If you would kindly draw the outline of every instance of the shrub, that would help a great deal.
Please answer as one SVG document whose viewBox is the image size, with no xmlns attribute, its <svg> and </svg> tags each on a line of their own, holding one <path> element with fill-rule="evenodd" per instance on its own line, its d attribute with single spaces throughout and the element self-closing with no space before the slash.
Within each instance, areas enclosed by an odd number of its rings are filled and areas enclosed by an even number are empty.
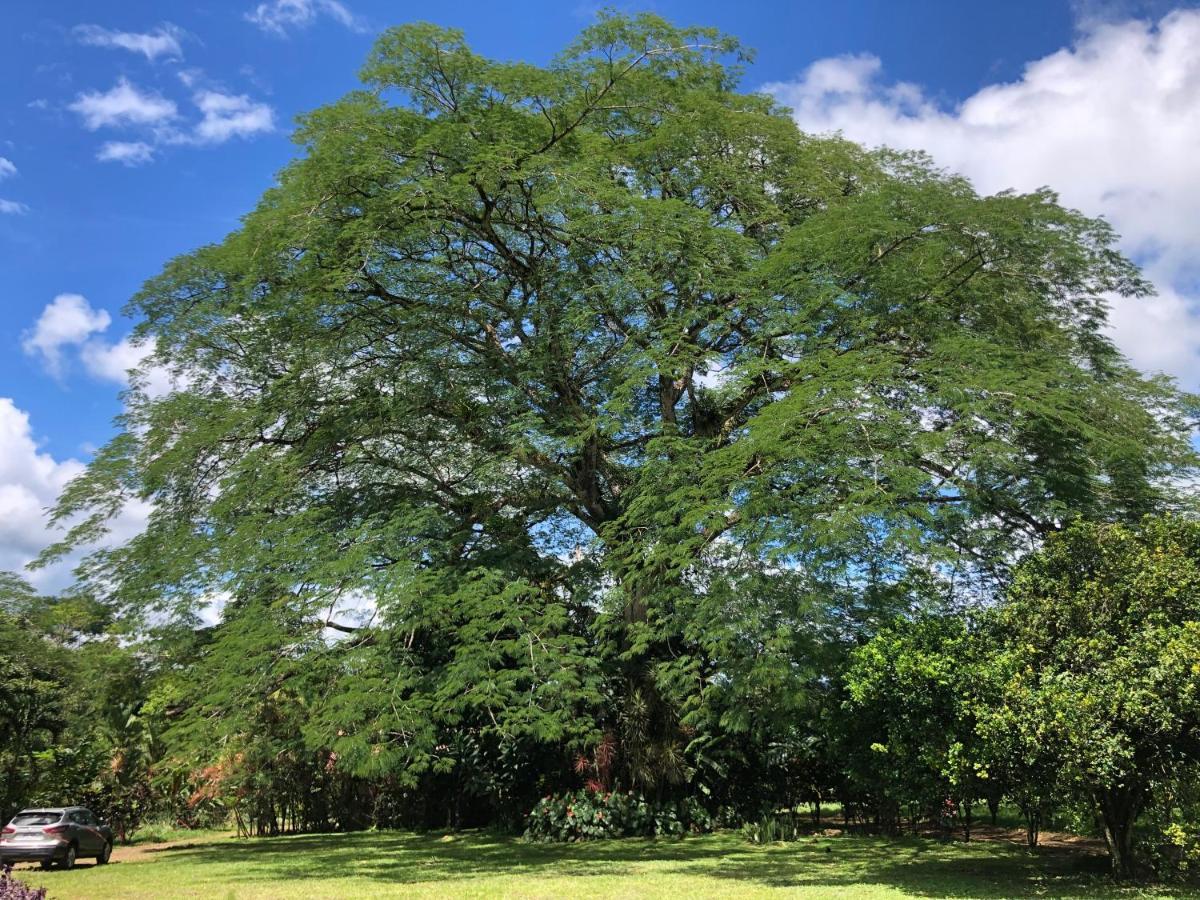
<svg viewBox="0 0 1200 900">
<path fill-rule="evenodd" d="M 525 836 L 529 840 L 567 842 L 631 836 L 681 836 L 687 833 L 700 833 L 713 830 L 714 818 L 695 800 L 653 802 L 634 792 L 608 792 L 579 790 L 562 794 L 548 795 L 540 801 L 528 815 Z"/>
<path fill-rule="evenodd" d="M 1188 798 L 1170 798 L 1181 802 L 1177 805 L 1168 801 L 1151 807 L 1141 818 L 1136 843 L 1137 854 L 1145 869 L 1159 879 L 1170 880 L 1200 881 L 1200 810 L 1197 806 L 1195 795 L 1198 789 L 1190 786 Z"/>
<path fill-rule="evenodd" d="M 748 822 L 741 827 L 743 835 L 750 843 L 759 844 L 799 840 L 804 834 L 794 814 L 783 814 L 771 813 L 763 816 L 756 822 Z"/>
<path fill-rule="evenodd" d="M 46 900 L 46 888 L 34 888 L 12 877 L 12 867 L 8 865 L 0 866 L 0 900 Z"/>
</svg>

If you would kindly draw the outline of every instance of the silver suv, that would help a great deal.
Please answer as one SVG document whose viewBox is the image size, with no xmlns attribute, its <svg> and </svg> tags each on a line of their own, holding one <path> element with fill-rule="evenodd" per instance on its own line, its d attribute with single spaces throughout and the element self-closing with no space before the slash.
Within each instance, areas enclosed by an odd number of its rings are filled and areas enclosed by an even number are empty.
<svg viewBox="0 0 1200 900">
<path fill-rule="evenodd" d="M 0 832 L 0 863 L 11 863 L 21 861 L 38 861 L 45 870 L 57 862 L 64 870 L 73 868 L 78 857 L 94 857 L 99 865 L 109 861 L 113 843 L 113 831 L 106 825 L 101 823 L 90 810 L 81 807 L 27 809 L 20 812 Z"/>
</svg>

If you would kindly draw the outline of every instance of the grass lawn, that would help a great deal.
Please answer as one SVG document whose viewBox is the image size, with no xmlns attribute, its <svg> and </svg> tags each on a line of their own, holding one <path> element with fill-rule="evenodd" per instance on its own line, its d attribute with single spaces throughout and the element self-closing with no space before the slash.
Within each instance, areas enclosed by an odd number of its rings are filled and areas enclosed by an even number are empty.
<svg viewBox="0 0 1200 900">
<path fill-rule="evenodd" d="M 535 845 L 479 833 L 438 836 L 395 831 L 239 840 L 223 835 L 199 835 L 195 840 L 120 849 L 106 868 L 83 863 L 75 870 L 43 872 L 22 865 L 15 874 L 29 883 L 47 886 L 50 898 L 145 900 L 183 897 L 232 898 L 499 897 L 526 898 L 723 898 L 734 897 L 877 898 L 890 897 L 963 898 L 1199 896 L 1183 889 L 1114 887 L 1103 878 L 1104 860 L 1080 851 L 1045 849 L 1033 855 L 1009 843 L 942 844 L 931 840 L 845 836 L 813 838 L 790 844 L 751 846 L 732 833 L 665 841 L 626 840 L 574 845 Z"/>
</svg>

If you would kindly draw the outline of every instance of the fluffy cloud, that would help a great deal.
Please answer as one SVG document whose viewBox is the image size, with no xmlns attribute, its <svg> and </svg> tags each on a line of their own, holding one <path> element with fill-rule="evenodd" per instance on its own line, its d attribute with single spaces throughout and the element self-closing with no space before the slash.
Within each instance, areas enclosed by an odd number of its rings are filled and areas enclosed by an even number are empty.
<svg viewBox="0 0 1200 900">
<path fill-rule="evenodd" d="M 168 22 L 149 33 L 126 32 L 107 29 L 97 25 L 89 24 L 77 26 L 73 32 L 76 39 L 82 44 L 100 47 L 122 49 L 144 55 L 147 60 L 153 61 L 160 57 L 179 59 L 183 56 L 180 41 L 182 30 Z"/>
<path fill-rule="evenodd" d="M 90 378 L 126 387 L 130 386 L 132 370 L 140 372 L 139 385 L 152 397 L 162 396 L 171 389 L 173 382 L 167 371 L 159 367 L 144 365 L 152 349 L 148 343 L 135 343 L 129 336 L 114 343 L 102 336 L 113 320 L 106 310 L 93 308 L 86 298 L 78 294 L 60 294 L 44 308 L 34 326 L 24 334 L 22 346 L 26 353 L 38 359 L 55 378 L 63 379 L 73 360 Z"/>
<path fill-rule="evenodd" d="M 151 145 L 141 141 L 132 142 L 118 141 L 111 141 L 103 144 L 96 154 L 96 159 L 103 162 L 118 162 L 131 167 L 150 162 L 154 156 L 154 149 Z"/>
<path fill-rule="evenodd" d="M 246 137 L 262 132 L 268 132 L 274 129 L 274 113 L 270 105 L 255 102 L 245 95 L 233 95 L 207 90 L 195 94 L 194 101 L 204 117 L 194 129 L 194 139 L 201 143 L 221 143 L 233 137 Z"/>
<path fill-rule="evenodd" d="M 81 93 L 68 108 L 80 115 L 89 130 L 96 130 L 104 126 L 135 125 L 156 125 L 175 118 L 177 111 L 175 103 L 156 93 L 143 92 L 125 78 L 121 78 L 113 88 L 106 92 Z"/>
<path fill-rule="evenodd" d="M 104 142 L 96 152 L 96 160 L 103 162 L 116 162 L 131 167 L 150 163 L 155 157 L 158 149 L 165 146 L 196 146 L 217 145 L 236 137 L 246 138 L 273 131 L 275 127 L 275 111 L 269 104 L 256 101 L 244 94 L 230 94 L 214 89 L 197 90 L 191 97 L 200 118 L 182 122 L 177 103 L 159 94 L 143 91 L 123 77 L 110 91 L 80 94 L 70 108 L 81 116 L 85 127 L 92 130 L 107 126 L 131 126 L 139 131 L 141 139 Z M 190 86 L 202 78 L 202 72 L 194 69 L 179 74 L 185 85 Z M 24 209 L 5 209 L 0 200 L 0 212 L 18 212 Z M 5 173 L 0 165 L 0 178 Z"/>
<path fill-rule="evenodd" d="M 0 570 L 19 571 L 61 535 L 48 528 L 47 513 L 69 481 L 84 470 L 84 464 L 76 459 L 57 460 L 39 448 L 27 413 L 17 408 L 11 399 L 0 397 Z M 80 294 L 60 294 L 46 306 L 22 341 L 25 352 L 41 360 L 51 373 L 61 378 L 67 367 L 69 351 L 90 377 L 128 387 L 131 369 L 141 371 L 140 384 L 152 396 L 161 396 L 173 386 L 165 370 L 145 365 L 150 347 L 133 343 L 128 337 L 113 344 L 102 337 L 113 319 L 105 310 L 96 309 Z M 104 545 L 122 544 L 143 529 L 150 511 L 149 504 L 138 502 L 128 504 L 111 524 Z M 29 576 L 39 590 L 59 591 L 70 583 L 79 554 Z"/>
<path fill-rule="evenodd" d="M 352 30 L 360 30 L 362 26 L 346 6 L 337 0 L 268 0 L 259 4 L 245 15 L 246 19 L 266 32 L 279 36 L 285 36 L 289 28 L 302 28 L 310 26 L 321 16 L 326 16 Z"/>
<path fill-rule="evenodd" d="M 19 571 L 58 537 L 47 525 L 47 512 L 68 482 L 83 471 L 85 465 L 76 459 L 57 460 L 39 448 L 32 431 L 29 416 L 8 398 L 0 398 L 0 570 Z M 149 512 L 148 504 L 136 503 L 128 506 L 113 523 L 106 543 L 114 544 L 129 539 L 143 528 Z M 69 584 L 74 560 L 68 560 L 32 574 L 31 580 L 40 590 L 57 591 Z"/>
<path fill-rule="evenodd" d="M 60 462 L 39 450 L 32 434 L 28 414 L 16 407 L 10 398 L 0 398 L 0 570 L 19 571 L 53 540 L 46 527 L 45 510 L 52 505 L 65 485 L 83 470 L 83 464 L 73 459 Z"/>
<path fill-rule="evenodd" d="M 65 370 L 64 348 L 83 345 L 92 335 L 106 330 L 111 323 L 111 317 L 107 311 L 93 309 L 85 297 L 79 294 L 65 293 L 57 296 L 43 310 L 33 327 L 23 337 L 22 347 L 27 354 L 39 358 L 52 375 L 61 378 Z"/>
<path fill-rule="evenodd" d="M 133 343 L 127 338 L 115 344 L 100 342 L 91 342 L 82 347 L 80 356 L 86 371 L 95 378 L 123 385 L 128 383 L 128 372 L 141 364 L 146 356 L 146 349 Z"/>
<path fill-rule="evenodd" d="M 1122 235 L 1122 248 L 1143 264 L 1160 289 L 1158 300 L 1115 303 L 1112 320 L 1116 340 L 1139 367 L 1176 374 L 1193 390 L 1200 379 L 1200 269 L 1200 181 L 1195 175 L 1200 135 L 1200 11 L 1177 11 L 1157 22 L 1087 20 L 1075 44 L 1028 64 L 1018 81 L 988 86 L 951 109 L 938 104 L 918 85 L 886 81 L 881 60 L 867 54 L 816 61 L 797 80 L 763 87 L 792 109 L 799 126 L 811 132 L 841 131 L 847 138 L 867 144 L 927 150 L 940 165 L 968 176 L 982 192 L 1053 186 L 1067 205 L 1108 218 Z"/>
<path fill-rule="evenodd" d="M 17 168 L 11 161 L 4 157 L 0 157 L 0 179 L 13 176 L 17 174 Z"/>
<path fill-rule="evenodd" d="M 160 367 L 145 364 L 153 348 L 149 343 L 135 343 L 129 336 L 115 343 L 99 339 L 90 340 L 80 347 L 79 357 L 85 371 L 92 378 L 126 387 L 131 384 L 131 372 L 139 372 L 139 384 L 149 397 L 161 397 L 168 393 L 176 383 L 167 370 Z"/>
</svg>

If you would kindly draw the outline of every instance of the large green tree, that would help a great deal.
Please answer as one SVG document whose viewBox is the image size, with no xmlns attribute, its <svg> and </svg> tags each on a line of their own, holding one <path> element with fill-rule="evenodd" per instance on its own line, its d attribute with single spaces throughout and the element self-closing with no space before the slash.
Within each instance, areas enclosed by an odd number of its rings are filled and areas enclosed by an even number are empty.
<svg viewBox="0 0 1200 900">
<path fill-rule="evenodd" d="M 472 53 L 459 33 L 419 24 L 386 31 L 362 72 L 366 88 L 302 118 L 297 136 L 302 152 L 232 235 L 169 263 L 129 307 L 178 389 L 158 399 L 134 389 L 119 433 L 62 497 L 55 517 L 74 526 L 53 555 L 92 540 L 127 499 L 154 503 L 147 530 L 123 546 L 93 554 L 82 574 L 133 611 L 186 615 L 220 592 L 285 605 L 310 628 L 355 630 L 334 613 L 340 603 L 376 610 L 363 652 L 340 669 L 352 708 L 327 719 L 326 741 L 355 759 L 428 760 L 440 742 L 435 724 L 463 722 L 496 740 L 621 741 L 627 775 L 657 789 L 686 778 L 699 728 L 746 729 L 769 710 L 796 708 L 816 677 L 795 634 L 820 622 L 830 635 L 872 620 L 875 603 L 903 608 L 914 571 L 969 595 L 1071 516 L 1126 517 L 1176 502 L 1170 478 L 1192 467 L 1186 403 L 1168 383 L 1133 372 L 1106 337 L 1105 296 L 1148 293 L 1135 268 L 1116 252 L 1108 225 L 1061 207 L 1051 191 L 982 197 L 920 156 L 867 151 L 837 138 L 806 136 L 769 97 L 738 92 L 740 45 L 708 28 L 676 28 L 653 16 L 604 15 L 548 66 L 497 62 Z M 364 671 L 388 697 L 351 690 Z"/>
</svg>

